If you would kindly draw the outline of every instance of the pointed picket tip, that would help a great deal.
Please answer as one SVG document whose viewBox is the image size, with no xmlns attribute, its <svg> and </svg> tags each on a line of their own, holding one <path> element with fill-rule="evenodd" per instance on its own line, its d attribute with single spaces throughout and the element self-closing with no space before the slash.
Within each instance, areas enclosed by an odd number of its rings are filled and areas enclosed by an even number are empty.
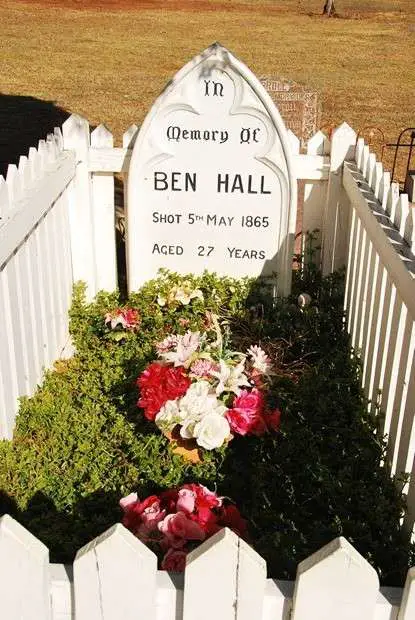
<svg viewBox="0 0 415 620">
<path fill-rule="evenodd" d="M 123 148 L 133 148 L 135 140 L 137 136 L 139 128 L 137 124 L 132 124 L 124 133 L 122 138 L 122 142 Z"/>
<path fill-rule="evenodd" d="M 360 136 L 357 140 L 355 150 L 355 161 L 360 171 L 362 166 L 363 151 L 365 144 L 364 138 Z"/>
<path fill-rule="evenodd" d="M 293 154 L 298 154 L 300 149 L 300 141 L 298 137 L 289 129 L 287 131 L 288 140 L 290 145 L 292 155 Z"/>
<path fill-rule="evenodd" d="M 352 137 L 353 137 L 353 135 L 356 142 L 357 135 L 353 128 L 346 122 L 343 122 L 343 123 L 334 129 L 332 135 L 332 139 L 336 136 L 345 136 Z"/>
<path fill-rule="evenodd" d="M 186 561 L 183 608 L 183 620 L 208 620 L 219 617 L 223 620 L 250 620 L 254 618 L 261 618 L 266 584 L 266 564 L 262 557 L 253 549 L 228 528 L 224 528 L 203 543 L 188 555 Z M 200 603 L 203 592 L 215 592 L 215 596 L 208 606 L 201 608 Z"/>
<path fill-rule="evenodd" d="M 96 147 L 113 147 L 114 140 L 112 134 L 109 130 L 104 124 L 99 124 L 91 133 L 91 146 Z"/>
<path fill-rule="evenodd" d="M 337 173 L 341 168 L 345 160 L 354 160 L 355 158 L 357 136 L 355 132 L 348 124 L 344 122 L 334 130 L 331 136 L 331 152 L 330 171 Z"/>
<path fill-rule="evenodd" d="M 54 133 L 56 140 L 57 145 L 59 150 L 61 151 L 63 148 L 63 138 L 62 131 L 60 127 L 55 127 L 54 129 Z"/>
<path fill-rule="evenodd" d="M 89 128 L 89 124 L 87 120 L 79 115 L 73 114 L 62 124 L 62 130 L 64 142 L 64 146 L 66 149 L 75 148 L 79 148 L 84 149 L 89 146 L 90 141 Z"/>
<path fill-rule="evenodd" d="M 303 561 L 298 566 L 293 601 L 293 609 L 292 620 L 332 620 L 335 614 L 336 620 L 366 620 L 372 616 L 379 590 L 379 581 L 377 573 L 353 546 L 343 536 L 335 539 L 318 551 Z"/>
<path fill-rule="evenodd" d="M 157 556 L 121 524 L 116 524 L 77 552 L 74 563 L 75 617 L 81 620 L 120 620 L 135 620 L 139 618 L 155 620 Z"/>
<path fill-rule="evenodd" d="M 14 164 L 9 164 L 7 169 L 6 176 L 6 182 L 9 183 L 13 183 L 18 171 L 17 166 Z"/>
<path fill-rule="evenodd" d="M 21 545 L 26 549 L 28 554 L 40 561 L 49 560 L 49 551 L 47 547 L 24 527 L 8 514 L 4 514 L 0 519 L 0 550 L 6 539 L 9 539 L 13 545 Z M 0 556 L 2 555 L 0 551 Z"/>
<path fill-rule="evenodd" d="M 4 177 L 0 174 L 0 220 L 4 219 L 6 212 L 10 209 L 10 204 L 8 188 Z"/>
<path fill-rule="evenodd" d="M 39 618 L 50 620 L 50 597 L 49 552 L 47 547 L 27 530 L 10 516 L 7 514 L 0 518 L 0 558 L 5 560 L 0 562 L 1 617 L 5 619 L 20 619 Z"/>
<path fill-rule="evenodd" d="M 135 548 L 140 554 L 143 557 L 157 565 L 157 558 L 155 554 L 134 535 L 120 523 L 117 523 L 93 540 L 80 549 L 78 551 L 75 557 L 75 563 L 82 557 L 89 553 L 94 549 L 100 546 L 106 546 L 118 540 L 122 541 Z"/>
<path fill-rule="evenodd" d="M 312 155 L 328 155 L 330 152 L 330 141 L 326 135 L 320 130 L 310 138 L 307 143 L 307 154 Z"/>
</svg>

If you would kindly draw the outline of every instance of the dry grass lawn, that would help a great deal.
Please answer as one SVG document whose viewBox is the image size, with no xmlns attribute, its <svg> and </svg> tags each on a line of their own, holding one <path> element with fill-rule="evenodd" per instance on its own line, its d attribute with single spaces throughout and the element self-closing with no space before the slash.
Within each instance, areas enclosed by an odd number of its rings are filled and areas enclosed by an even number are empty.
<svg viewBox="0 0 415 620">
<path fill-rule="evenodd" d="M 0 92 L 0 160 L 9 161 L 68 114 L 74 112 L 85 116 L 93 124 L 105 123 L 113 132 L 118 144 L 124 130 L 133 122 L 140 124 L 151 104 L 169 78 L 190 58 L 216 40 L 228 47 L 257 74 L 281 75 L 320 90 L 323 107 L 322 125 L 326 130 L 345 120 L 357 130 L 369 125 L 381 128 L 387 140 L 392 141 L 401 129 L 415 124 L 414 104 L 415 82 L 415 8 L 413 0 L 335 0 L 340 19 L 328 19 L 321 16 L 323 0 L 263 0 L 249 1 L 167 0 L 48 0 L 33 2 L 14 0 L 0 0 L 1 39 Z"/>
</svg>

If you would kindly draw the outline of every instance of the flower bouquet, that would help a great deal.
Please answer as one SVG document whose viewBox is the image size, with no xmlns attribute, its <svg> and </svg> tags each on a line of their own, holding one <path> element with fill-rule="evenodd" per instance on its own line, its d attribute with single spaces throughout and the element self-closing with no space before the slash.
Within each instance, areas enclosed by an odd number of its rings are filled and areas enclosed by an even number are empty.
<svg viewBox="0 0 415 620">
<path fill-rule="evenodd" d="M 137 380 L 140 396 L 137 405 L 144 410 L 145 417 L 156 424 L 166 436 L 179 442 L 191 456 L 191 460 L 197 460 L 195 454 L 201 449 L 212 450 L 220 447 L 237 435 L 261 435 L 270 430 L 278 431 L 281 411 L 268 407 L 267 396 L 272 371 L 270 359 L 259 346 L 252 346 L 244 353 L 230 350 L 227 346 L 216 317 L 211 315 L 206 329 L 203 333 L 189 331 L 183 335 L 170 334 L 162 342 L 155 344 L 159 360 L 151 363 Z"/>
<path fill-rule="evenodd" d="M 124 514 L 122 523 L 138 538 L 155 552 L 161 560 L 161 569 L 178 572 L 184 570 L 187 553 L 224 527 L 230 528 L 241 538 L 247 538 L 246 522 L 241 516 L 236 506 L 200 484 L 186 484 L 179 488 L 168 490 L 140 501 L 136 493 L 132 493 L 119 501 Z"/>
</svg>

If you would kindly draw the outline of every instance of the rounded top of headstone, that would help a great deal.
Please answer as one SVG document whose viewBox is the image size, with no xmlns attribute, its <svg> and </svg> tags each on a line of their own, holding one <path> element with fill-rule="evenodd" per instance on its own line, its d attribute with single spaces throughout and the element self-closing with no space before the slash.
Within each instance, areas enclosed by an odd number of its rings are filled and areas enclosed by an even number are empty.
<svg viewBox="0 0 415 620">
<path fill-rule="evenodd" d="M 296 187 L 288 135 L 280 114 L 261 83 L 248 68 L 220 43 L 214 43 L 186 64 L 169 82 L 150 110 L 141 128 L 134 146 L 130 165 L 128 194 L 129 224 L 128 228 L 129 280 L 132 291 L 150 278 L 162 267 L 181 273 L 214 271 L 222 275 L 277 278 L 278 291 L 285 295 L 290 287 L 292 252 L 296 213 Z"/>
</svg>

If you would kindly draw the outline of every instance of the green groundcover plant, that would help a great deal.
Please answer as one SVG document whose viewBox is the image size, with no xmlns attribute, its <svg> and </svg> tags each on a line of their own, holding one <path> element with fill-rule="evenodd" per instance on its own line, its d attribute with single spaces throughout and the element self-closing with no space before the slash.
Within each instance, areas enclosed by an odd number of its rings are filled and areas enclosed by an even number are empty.
<svg viewBox="0 0 415 620">
<path fill-rule="evenodd" d="M 385 444 L 368 412 L 359 384 L 360 364 L 350 349 L 342 309 L 343 290 L 341 273 L 323 279 L 316 271 L 295 271 L 292 297 L 274 302 L 264 283 L 220 277 L 210 273 L 185 277 L 165 271 L 124 301 L 117 293 L 99 293 L 93 303 L 86 303 L 82 284 L 75 287 L 70 317 L 70 329 L 76 352 L 73 358 L 57 362 L 33 397 L 22 399 L 13 440 L 0 442 L 0 512 L 9 512 L 50 548 L 52 562 L 71 562 L 79 548 L 123 517 L 118 500 L 136 491 L 140 498 L 188 483 L 200 483 L 235 502 L 248 524 L 251 543 L 266 560 L 270 577 L 294 579 L 297 563 L 338 535 L 344 535 L 377 570 L 383 583 L 400 586 L 414 555 L 399 527 L 404 502 L 384 465 Z M 233 438 L 227 445 L 204 453 L 200 462 L 190 462 L 174 452 L 171 443 L 136 405 L 140 395 L 136 379 L 156 357 L 155 345 L 168 335 L 203 329 L 207 314 L 218 316 L 236 351 L 243 351 L 254 343 L 260 345 L 276 367 L 268 394 L 272 406 L 282 412 L 279 431 Z M 312 301 L 301 308 L 297 302 L 298 294 L 306 292 Z"/>
</svg>

